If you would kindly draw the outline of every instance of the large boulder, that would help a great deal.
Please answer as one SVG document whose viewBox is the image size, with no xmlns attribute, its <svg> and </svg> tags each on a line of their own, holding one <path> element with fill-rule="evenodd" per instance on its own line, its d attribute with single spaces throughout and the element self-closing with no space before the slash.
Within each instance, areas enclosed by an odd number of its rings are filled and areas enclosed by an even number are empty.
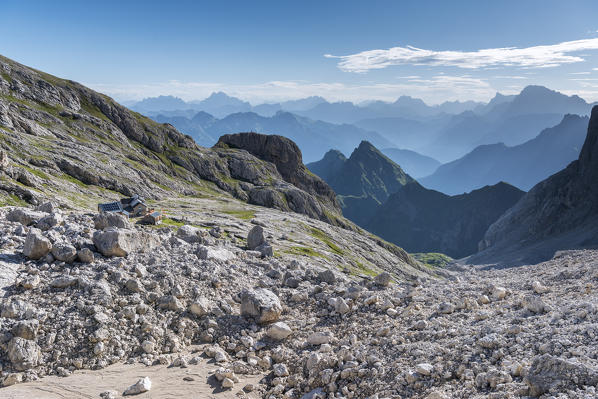
<svg viewBox="0 0 598 399">
<path fill-rule="evenodd" d="M 232 260 L 236 258 L 235 254 L 223 247 L 213 247 L 203 246 L 198 249 L 197 254 L 198 258 L 202 260 L 206 260 L 227 261 Z"/>
<path fill-rule="evenodd" d="M 182 225 L 177 231 L 176 236 L 182 240 L 191 243 L 197 243 L 202 241 L 201 232 L 199 228 L 193 226 L 187 225 Z"/>
<path fill-rule="evenodd" d="M 21 371 L 27 370 L 38 365 L 41 359 L 41 351 L 36 342 L 19 337 L 13 337 L 8 345 L 8 357 L 15 369 Z"/>
<path fill-rule="evenodd" d="M 101 231 L 96 231 L 93 236 L 93 242 L 99 252 L 105 256 L 112 256 L 125 257 L 130 253 L 134 251 L 143 251 L 153 249 L 158 243 L 158 238 L 152 234 L 128 229 L 107 228 L 109 229 Z"/>
<path fill-rule="evenodd" d="M 42 218 L 48 214 L 36 211 L 26 208 L 15 208 L 6 215 L 6 220 L 13 222 L 17 222 L 27 226 L 31 225 L 35 223 Z"/>
<path fill-rule="evenodd" d="M 62 218 L 59 214 L 53 213 L 54 214 L 49 214 L 43 217 L 36 223 L 36 227 L 43 231 L 46 231 L 62 223 Z"/>
<path fill-rule="evenodd" d="M 526 377 L 526 381 L 530 389 L 529 394 L 532 396 L 539 396 L 549 391 L 564 392 L 585 386 L 595 386 L 598 382 L 598 370 L 579 363 L 577 363 L 552 356 L 548 354 L 535 357 Z"/>
<path fill-rule="evenodd" d="M 257 225 L 252 228 L 248 234 L 247 239 L 247 248 L 250 250 L 254 250 L 260 246 L 265 243 L 264 233 L 262 226 Z"/>
<path fill-rule="evenodd" d="M 23 248 L 23 254 L 30 259 L 36 260 L 40 259 L 48 254 L 52 248 L 50 240 L 43 236 L 39 230 L 31 228 L 26 238 Z"/>
<path fill-rule="evenodd" d="M 51 251 L 53 256 L 56 260 L 61 261 L 68 263 L 73 263 L 77 257 L 77 251 L 75 247 L 67 243 L 58 243 L 53 246 Z"/>
<path fill-rule="evenodd" d="M 259 289 L 243 290 L 240 295 L 241 301 L 241 315 L 254 317 L 259 323 L 265 323 L 275 321 L 279 318 L 282 312 L 282 306 L 279 299 L 272 291 L 260 287 Z"/>
<path fill-rule="evenodd" d="M 131 229 L 131 224 L 126 216 L 120 214 L 108 212 L 103 212 L 94 216 L 94 225 L 97 230 L 103 230 L 112 227 L 127 229 Z"/>
</svg>

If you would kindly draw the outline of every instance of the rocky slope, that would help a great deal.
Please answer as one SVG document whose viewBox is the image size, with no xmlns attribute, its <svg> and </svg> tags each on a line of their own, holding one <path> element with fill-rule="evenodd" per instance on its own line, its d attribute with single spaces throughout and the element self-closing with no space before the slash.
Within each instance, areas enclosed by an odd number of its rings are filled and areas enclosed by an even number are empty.
<svg viewBox="0 0 598 399">
<path fill-rule="evenodd" d="M 193 211 L 188 225 L 153 228 L 127 225 L 127 220 L 108 220 L 45 206 L 38 211 L 0 208 L 1 269 L 12 268 L 16 278 L 4 287 L 0 305 L 0 358 L 2 363 L 0 396 L 57 392 L 56 386 L 45 387 L 43 376 L 54 375 L 65 377 L 56 383 L 72 397 L 89 397 L 106 380 L 104 397 L 117 397 L 140 377 L 153 375 L 139 386 L 157 394 L 166 392 L 192 396 L 212 385 L 211 395 L 233 391 L 237 397 L 291 399 L 324 397 L 355 398 L 407 397 L 433 399 L 498 397 L 586 398 L 595 396 L 598 367 L 596 358 L 598 311 L 595 303 L 597 252 L 564 253 L 549 262 L 515 270 L 460 270 L 444 274 L 448 279 L 437 279 L 414 267 L 405 268 L 395 284 L 388 274 L 358 278 L 326 263 L 339 264 L 356 254 L 380 254 L 374 247 L 358 249 L 363 237 L 299 214 L 300 224 L 281 211 L 244 205 L 256 212 L 253 222 L 224 218 L 215 200 L 189 199 L 177 212 Z M 303 240 L 301 222 L 352 243 L 351 253 L 339 254 L 318 235 L 312 243 L 328 260 L 318 264 L 318 256 L 307 257 L 284 252 L 287 241 Z M 264 258 L 246 247 L 263 225 L 264 236 L 282 255 Z M 114 235 L 122 236 L 114 245 L 131 248 L 125 257 L 107 256 L 105 243 Z M 172 377 L 161 377 L 132 364 L 170 366 Z M 112 377 L 104 379 L 98 370 L 110 367 L 129 381 Z M 89 388 L 70 383 L 84 374 L 91 383 Z M 19 388 L 13 384 L 41 379 L 40 384 Z M 31 259 L 33 249 L 47 253 L 38 261 Z M 60 221 L 46 230 L 50 218 Z M 127 363 L 137 370 L 134 375 L 127 371 Z"/>
<path fill-rule="evenodd" d="M 210 149 L 197 146 L 191 137 L 183 135 L 169 125 L 156 123 L 75 82 L 60 79 L 0 57 L 0 147 L 3 151 L 1 168 L 0 189 L 4 203 L 15 203 L 22 200 L 35 204 L 46 198 L 62 198 L 71 206 L 94 203 L 100 198 L 112 198 L 120 194 L 128 196 L 137 193 L 149 199 L 158 199 L 173 195 L 205 195 L 215 191 L 230 193 L 234 197 L 254 204 L 276 207 L 281 210 L 298 212 L 332 223 L 347 225 L 340 215 L 335 200 L 329 196 L 314 196 L 286 181 L 272 163 L 260 159 L 245 151 L 218 148 Z"/>
<path fill-rule="evenodd" d="M 322 160 L 306 165 L 312 172 L 321 177 L 335 190 L 342 207 L 344 216 L 358 224 L 363 226 L 378 206 L 384 203 L 390 195 L 396 192 L 404 185 L 414 180 L 404 172 L 401 167 L 393 162 L 367 141 L 362 141 L 360 145 L 354 150 L 348 159 L 337 151 L 330 150 Z"/>
<path fill-rule="evenodd" d="M 489 228 L 480 244 L 481 253 L 472 258 L 473 262 L 495 261 L 500 259 L 510 263 L 533 261 L 550 258 L 556 250 L 564 249 L 594 247 L 598 244 L 598 189 L 596 185 L 598 177 L 598 107 L 593 107 L 585 141 L 578 159 L 570 164 L 566 168 L 538 184 Z"/>
<path fill-rule="evenodd" d="M 408 252 L 442 252 L 456 259 L 477 252 L 477 244 L 491 224 L 522 197 L 524 192 L 508 184 L 502 182 L 492 186 L 487 186 L 462 195 L 450 196 L 422 187 L 417 181 L 408 184 L 388 199 L 377 211 L 364 227 L 391 242 L 400 242 Z"/>
<path fill-rule="evenodd" d="M 534 185 L 567 166 L 572 161 L 577 159 L 586 136 L 588 118 L 575 115 L 567 114 L 559 124 L 551 128 L 543 130 L 537 137 L 520 145 L 508 147 L 501 143 L 479 146 L 471 152 L 459 159 L 441 166 L 432 174 L 419 180 L 421 184 L 428 188 L 440 191 L 450 195 L 454 195 L 466 192 L 488 185 L 496 184 L 500 181 L 505 181 L 525 191 L 531 189 Z"/>
</svg>

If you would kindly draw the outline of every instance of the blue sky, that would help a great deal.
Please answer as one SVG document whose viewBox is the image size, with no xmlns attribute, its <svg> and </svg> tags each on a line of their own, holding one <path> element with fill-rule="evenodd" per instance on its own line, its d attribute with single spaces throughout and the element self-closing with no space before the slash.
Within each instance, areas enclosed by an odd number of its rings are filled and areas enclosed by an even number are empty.
<svg viewBox="0 0 598 399">
<path fill-rule="evenodd" d="M 367 1 L 235 2 L 217 1 L 48 1 L 0 0 L 0 54 L 41 70 L 83 83 L 123 101 L 158 95 L 176 95 L 187 100 L 204 98 L 212 92 L 221 90 L 255 103 L 317 95 L 333 100 L 363 101 L 369 99 L 391 100 L 401 95 L 420 97 L 430 104 L 450 100 L 489 100 L 495 92 L 512 93 L 529 84 L 540 84 L 594 101 L 598 96 L 598 1 Z M 519 51 L 495 50 L 515 46 Z M 328 58 L 326 54 L 345 58 Z"/>
</svg>

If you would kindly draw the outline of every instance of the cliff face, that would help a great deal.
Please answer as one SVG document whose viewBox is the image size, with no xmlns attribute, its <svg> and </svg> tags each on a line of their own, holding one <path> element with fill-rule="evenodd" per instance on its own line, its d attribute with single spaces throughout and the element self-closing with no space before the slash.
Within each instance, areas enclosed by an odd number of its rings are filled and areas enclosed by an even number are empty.
<svg viewBox="0 0 598 399">
<path fill-rule="evenodd" d="M 284 180 L 312 195 L 316 196 L 322 202 L 340 213 L 340 208 L 336 200 L 336 196 L 333 190 L 322 179 L 310 172 L 303 163 L 301 151 L 295 143 L 287 138 L 276 135 L 268 135 L 253 133 L 224 134 L 216 144 L 216 148 L 228 148 L 245 150 L 258 158 L 273 164 Z"/>
<path fill-rule="evenodd" d="M 199 147 L 190 136 L 184 135 L 168 124 L 159 124 L 118 104 L 110 98 L 72 81 L 61 79 L 27 67 L 0 56 L 0 148 L 4 152 L 0 180 L 0 201 L 4 203 L 23 201 L 37 203 L 45 198 L 62 197 L 72 206 L 96 197 L 103 198 L 138 193 L 150 199 L 157 199 L 177 195 L 208 195 L 215 190 L 227 192 L 237 198 L 251 203 L 305 214 L 334 224 L 349 225 L 342 218 L 333 192 L 319 179 L 289 180 L 285 162 L 276 164 L 266 150 L 259 154 L 233 149 Z M 288 161 L 294 162 L 295 170 L 305 170 L 300 155 L 292 159 L 290 150 Z M 297 148 L 290 141 L 286 148 Z M 265 138 L 266 147 L 272 143 Z"/>
<path fill-rule="evenodd" d="M 481 253 L 473 259 L 483 261 L 511 251 L 513 261 L 534 261 L 550 258 L 556 250 L 591 247 L 598 245 L 598 170 L 598 107 L 593 108 L 588 127 L 587 136 L 578 159 L 559 172 L 539 183 L 489 228 L 480 244 Z"/>
</svg>

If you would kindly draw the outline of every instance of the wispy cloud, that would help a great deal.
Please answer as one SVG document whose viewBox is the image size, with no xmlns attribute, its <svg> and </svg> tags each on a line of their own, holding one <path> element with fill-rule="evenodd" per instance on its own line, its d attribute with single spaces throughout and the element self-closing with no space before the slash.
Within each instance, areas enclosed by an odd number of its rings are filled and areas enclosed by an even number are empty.
<svg viewBox="0 0 598 399">
<path fill-rule="evenodd" d="M 586 71 L 582 72 L 572 72 L 569 74 L 574 75 L 588 75 L 592 72 Z"/>
<path fill-rule="evenodd" d="M 174 95 L 186 100 L 195 100 L 205 98 L 215 91 L 223 91 L 230 95 L 249 101 L 254 104 L 302 98 L 314 95 L 319 95 L 331 101 L 347 101 L 360 102 L 366 100 L 374 100 L 393 101 L 401 95 L 408 95 L 420 98 L 429 103 L 434 104 L 449 100 L 470 100 L 485 101 L 490 99 L 497 91 L 484 80 L 466 76 L 439 75 L 425 79 L 418 76 L 409 76 L 397 83 L 350 84 L 297 81 L 274 81 L 257 84 L 233 85 L 217 83 L 169 81 L 164 83 L 119 85 L 87 83 L 90 87 L 113 97 L 120 101 L 128 101 L 161 95 Z"/>
<path fill-rule="evenodd" d="M 412 46 L 370 50 L 343 56 L 337 56 L 326 54 L 325 57 L 339 59 L 338 66 L 342 71 L 362 73 L 375 69 L 381 69 L 396 65 L 448 66 L 469 69 L 492 68 L 508 66 L 526 68 L 538 68 L 551 67 L 585 61 L 582 55 L 571 55 L 571 53 L 598 49 L 598 38 L 593 38 L 548 45 L 542 45 L 523 48 L 511 47 L 483 49 L 475 51 L 440 51 L 421 49 Z"/>
</svg>

